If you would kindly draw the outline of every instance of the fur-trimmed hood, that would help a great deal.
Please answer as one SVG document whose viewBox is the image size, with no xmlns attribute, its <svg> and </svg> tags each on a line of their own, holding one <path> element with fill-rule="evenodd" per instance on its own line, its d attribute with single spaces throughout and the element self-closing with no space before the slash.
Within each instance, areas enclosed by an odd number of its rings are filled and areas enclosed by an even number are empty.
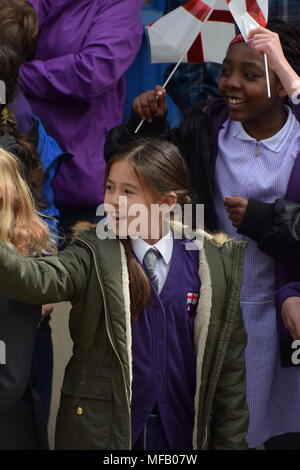
<svg viewBox="0 0 300 470">
<path fill-rule="evenodd" d="M 224 232 L 219 232 L 212 234 L 202 229 L 198 229 L 194 231 L 187 226 L 178 221 L 173 221 L 172 224 L 173 230 L 174 230 L 181 234 L 184 232 L 190 234 L 189 238 L 193 240 L 193 234 L 197 233 L 204 238 L 211 241 L 213 243 L 218 246 L 223 246 L 225 242 L 226 242 L 232 239 Z M 72 228 L 72 234 L 74 238 L 79 234 L 97 227 L 97 224 L 93 224 L 88 221 L 78 221 Z"/>
</svg>

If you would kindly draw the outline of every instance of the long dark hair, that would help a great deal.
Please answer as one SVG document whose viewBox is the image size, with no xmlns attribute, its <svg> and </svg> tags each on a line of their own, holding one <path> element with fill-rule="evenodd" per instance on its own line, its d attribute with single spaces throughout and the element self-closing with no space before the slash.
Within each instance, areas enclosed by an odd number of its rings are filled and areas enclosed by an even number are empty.
<svg viewBox="0 0 300 470">
<path fill-rule="evenodd" d="M 141 139 L 130 142 L 126 145 L 108 161 L 106 172 L 106 177 L 108 177 L 113 164 L 119 161 L 127 160 L 131 163 L 134 170 L 143 187 L 147 187 L 153 195 L 165 196 L 171 192 L 176 193 L 179 205 L 190 201 L 187 190 L 188 186 L 187 173 L 183 159 L 177 147 L 169 142 L 157 139 Z M 132 321 L 135 321 L 149 300 L 151 295 L 151 289 L 149 279 L 131 251 L 130 241 L 122 239 L 127 259 L 129 275 L 130 285 L 131 309 Z"/>
<path fill-rule="evenodd" d="M 34 143 L 26 136 L 21 133 L 18 128 L 13 115 L 7 112 L 6 104 L 0 104 L 0 117 L 1 115 L 0 129 L 3 138 L 3 132 L 13 137 L 18 145 L 14 145 L 2 146 L 7 150 L 15 154 L 19 159 L 22 166 L 25 178 L 33 194 L 35 200 L 39 208 L 43 207 L 41 195 L 41 191 L 43 179 L 43 172 L 40 160 L 37 153 Z M 19 69 L 23 59 L 19 52 L 9 45 L 5 44 L 0 44 L 0 80 L 6 85 L 6 103 L 9 104 L 13 103 L 17 90 L 17 85 Z M 5 140 L 2 138 L 2 142 Z"/>
<path fill-rule="evenodd" d="M 291 67 L 295 70 L 298 75 L 300 75 L 300 31 L 296 27 L 292 25 L 279 20 L 273 20 L 269 21 L 267 27 L 269 30 L 278 34 L 280 38 L 280 40 L 284 54 Z"/>
</svg>

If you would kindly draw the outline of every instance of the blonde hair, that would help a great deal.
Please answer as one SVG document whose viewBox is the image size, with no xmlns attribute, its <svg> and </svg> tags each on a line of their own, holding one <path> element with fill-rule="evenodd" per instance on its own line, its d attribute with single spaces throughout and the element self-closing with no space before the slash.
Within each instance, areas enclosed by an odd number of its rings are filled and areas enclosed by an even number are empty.
<svg viewBox="0 0 300 470">
<path fill-rule="evenodd" d="M 0 148 L 0 240 L 17 249 L 17 251 L 24 255 L 39 255 L 43 253 L 51 253 L 55 252 L 55 244 L 51 239 L 49 231 L 46 224 L 44 223 L 36 212 L 34 202 L 30 190 L 22 176 L 22 172 L 20 164 L 16 157 Z"/>
</svg>

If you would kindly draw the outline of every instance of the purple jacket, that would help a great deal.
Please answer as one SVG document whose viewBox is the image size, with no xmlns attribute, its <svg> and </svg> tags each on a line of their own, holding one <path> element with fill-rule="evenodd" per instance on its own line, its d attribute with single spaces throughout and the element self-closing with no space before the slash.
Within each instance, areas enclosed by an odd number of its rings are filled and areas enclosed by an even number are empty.
<svg viewBox="0 0 300 470">
<path fill-rule="evenodd" d="M 103 149 L 106 133 L 120 122 L 122 118 L 125 89 L 124 74 L 132 62 L 140 46 L 142 35 L 140 19 L 141 0 L 29 0 L 39 13 L 40 27 L 40 35 L 34 60 L 23 65 L 20 74 L 21 85 L 32 106 L 33 112 L 39 116 L 46 125 L 48 133 L 56 139 L 64 150 L 73 154 L 75 158 L 63 163 L 53 185 L 56 198 L 60 205 L 93 208 L 103 201 L 103 193 L 105 165 L 103 155 Z"/>
<path fill-rule="evenodd" d="M 300 282 L 289 282 L 291 283 L 285 285 L 278 290 L 276 294 L 276 301 L 277 309 L 280 313 L 282 306 L 282 305 L 287 298 L 292 297 L 300 297 Z"/>
</svg>

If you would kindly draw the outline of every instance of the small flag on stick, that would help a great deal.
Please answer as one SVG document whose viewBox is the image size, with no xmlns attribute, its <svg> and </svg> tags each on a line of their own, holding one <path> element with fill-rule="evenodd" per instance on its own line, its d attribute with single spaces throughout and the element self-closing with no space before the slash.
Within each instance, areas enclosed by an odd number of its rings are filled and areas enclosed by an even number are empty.
<svg viewBox="0 0 300 470">
<path fill-rule="evenodd" d="M 235 34 L 234 21 L 225 0 L 190 0 L 164 16 L 146 28 L 150 47 L 151 63 L 169 63 L 176 62 L 176 65 L 162 87 L 165 88 L 180 64 L 183 62 L 198 63 L 206 61 L 215 62 L 222 62 L 229 44 Z M 141 127 L 144 121 L 142 120 L 134 132 L 137 133 Z M 217 5 L 221 9 L 214 9 Z M 201 33 L 205 29 L 205 34 Z M 218 32 L 216 35 L 216 26 Z"/>
<path fill-rule="evenodd" d="M 226 0 L 232 15 L 241 33 L 247 42 L 248 35 L 251 30 L 256 28 L 259 26 L 266 27 L 268 19 L 268 0 Z M 268 63 L 267 56 L 268 55 L 264 54 L 264 60 L 266 77 L 268 97 L 271 97 L 270 83 L 268 69 Z"/>
<path fill-rule="evenodd" d="M 177 63 L 178 61 L 191 63 L 212 62 L 222 63 L 226 53 L 227 48 L 231 40 L 235 35 L 234 21 L 225 0 L 212 0 L 204 2 L 200 0 L 191 0 L 162 17 L 154 23 L 146 28 L 150 47 L 151 63 Z"/>
<path fill-rule="evenodd" d="M 146 28 L 148 35 L 152 63 L 177 63 L 162 88 L 165 88 L 180 64 L 184 62 L 192 63 L 211 62 L 222 63 L 229 45 L 235 34 L 235 21 L 246 41 L 251 30 L 259 26 L 266 27 L 268 18 L 268 0 L 189 0 L 184 4 L 165 15 Z M 267 57 L 265 53 L 264 58 L 268 95 L 269 99 L 271 96 Z M 142 120 L 134 133 L 138 132 L 144 121 Z"/>
</svg>

